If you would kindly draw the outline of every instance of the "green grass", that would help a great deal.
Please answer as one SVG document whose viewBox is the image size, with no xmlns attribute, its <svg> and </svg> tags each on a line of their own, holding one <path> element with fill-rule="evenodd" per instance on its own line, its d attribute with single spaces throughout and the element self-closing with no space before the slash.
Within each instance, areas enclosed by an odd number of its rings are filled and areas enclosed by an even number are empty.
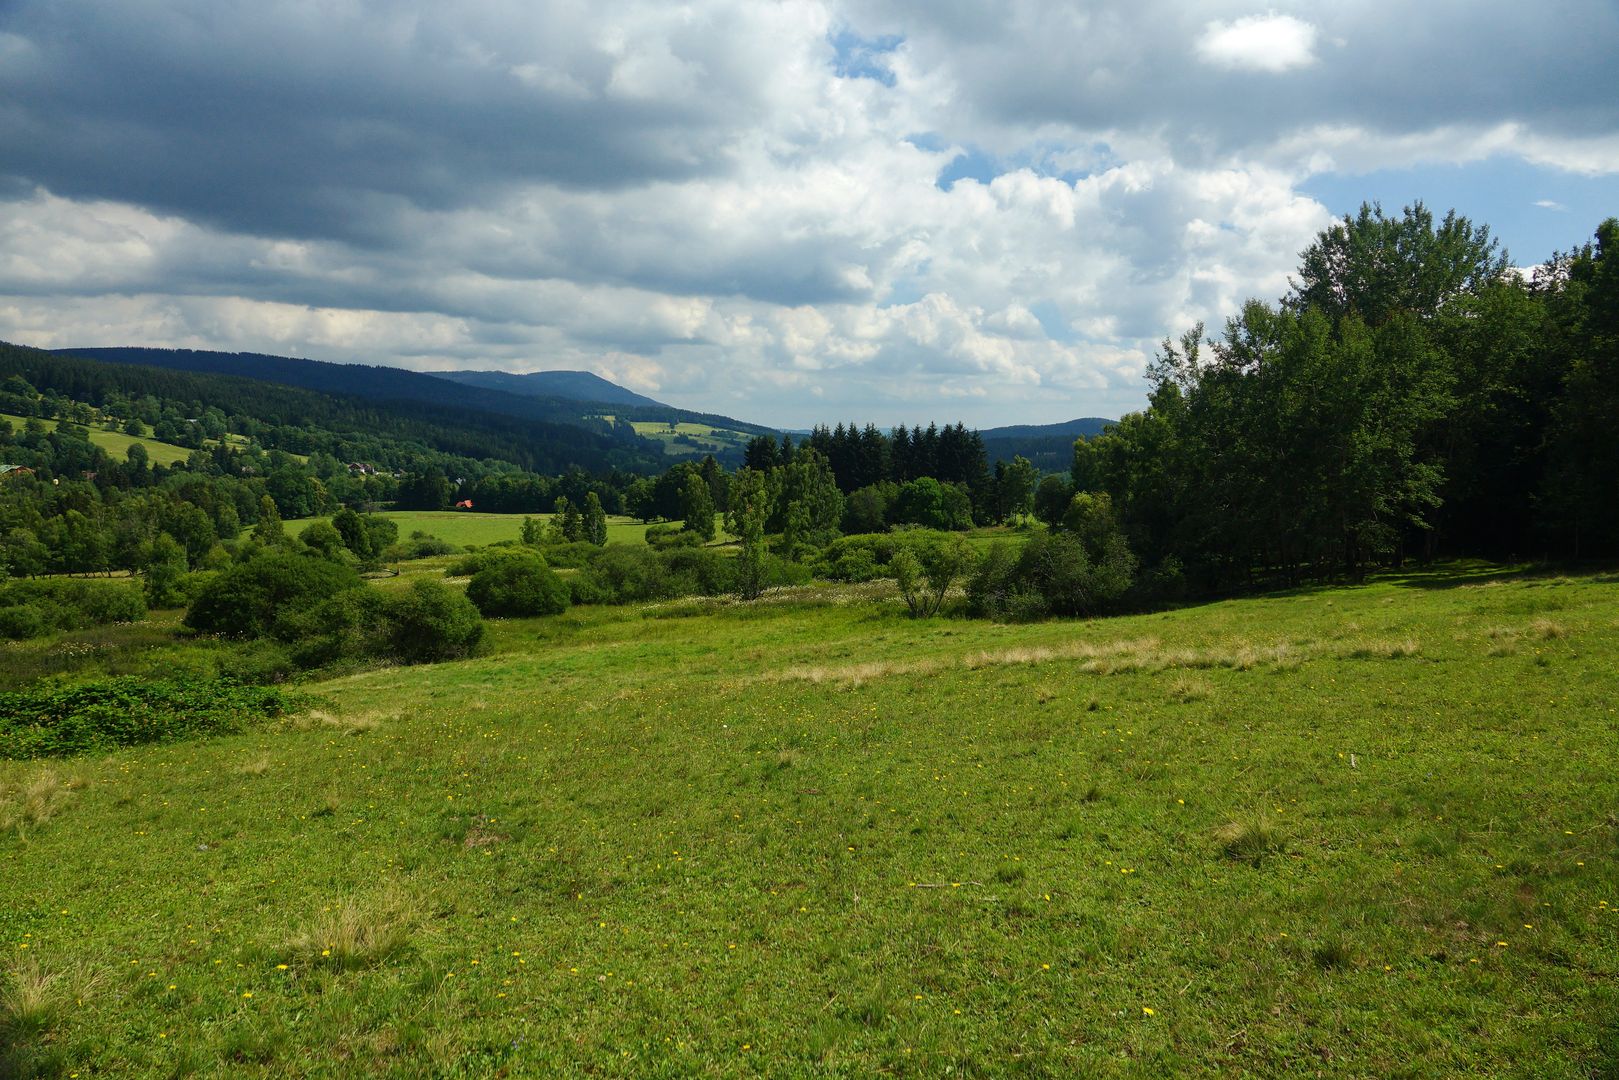
<svg viewBox="0 0 1619 1080">
<path fill-rule="evenodd" d="M 802 589 L 747 605 L 698 600 L 494 624 L 495 654 L 459 664 L 379 670 L 316 685 L 326 711 L 253 733 L 41 764 L 0 763 L 0 814 L 29 824 L 0 842 L 0 966 L 16 974 L 0 1000 L 14 1068 L 49 1075 L 1162 1076 L 1611 1077 L 1619 1067 L 1619 703 L 1619 579 L 1533 577 L 1474 567 L 1120 619 L 1013 626 L 904 618 L 889 585 Z"/>
<path fill-rule="evenodd" d="M 690 454 L 695 450 L 690 442 L 675 442 L 675 436 L 681 435 L 690 437 L 697 445 L 695 449 L 699 451 L 717 451 L 745 446 L 751 436 L 745 433 L 729 429 L 718 428 L 711 425 L 691 422 L 678 422 L 672 430 L 668 422 L 644 421 L 631 421 L 637 434 L 661 442 L 665 452 L 671 454 Z"/>
<path fill-rule="evenodd" d="M 193 451 L 186 448 L 147 437 L 138 437 L 89 426 L 89 439 L 92 444 L 103 449 L 117 462 L 126 460 L 129 447 L 137 443 L 145 447 L 151 464 L 171 465 L 185 461 Z M 0 420 L 11 422 L 15 431 L 20 433 L 27 422 L 27 418 L 6 414 L 0 414 Z M 41 419 L 47 430 L 54 430 L 58 422 L 52 419 Z"/>
<path fill-rule="evenodd" d="M 503 540 L 517 541 L 524 516 L 520 514 L 493 514 L 459 511 L 385 511 L 380 515 L 398 523 L 400 539 L 407 539 L 413 531 L 420 531 L 461 546 L 484 545 Z M 644 543 L 646 526 L 632 517 L 609 516 L 608 521 L 608 542 Z M 287 530 L 294 535 L 317 518 L 291 519 L 285 523 Z M 547 522 L 552 515 L 537 514 L 532 516 Z"/>
</svg>

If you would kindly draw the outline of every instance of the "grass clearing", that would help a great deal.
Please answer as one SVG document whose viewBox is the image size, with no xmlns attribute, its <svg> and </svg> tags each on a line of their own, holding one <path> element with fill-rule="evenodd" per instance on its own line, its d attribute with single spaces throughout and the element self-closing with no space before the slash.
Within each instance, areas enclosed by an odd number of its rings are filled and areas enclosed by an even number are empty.
<svg viewBox="0 0 1619 1080">
<path fill-rule="evenodd" d="M 573 609 L 557 618 L 492 622 L 493 655 L 453 664 L 367 671 L 315 685 L 324 713 L 234 736 L 134 748 L 56 766 L 85 781 L 64 813 L 0 842 L 0 969 L 105 972 L 107 987 L 13 1042 L 34 1070 L 128 1075 L 1073 1076 L 1605 1076 L 1619 1068 L 1619 704 L 1619 591 L 1610 577 L 1539 578 L 1456 569 L 1108 620 L 1013 625 L 905 618 L 891 583 L 784 590 L 761 601 Z M 39 766 L 0 761 L 0 783 L 16 791 Z"/>
<path fill-rule="evenodd" d="M 126 460 L 129 447 L 137 443 L 145 447 L 150 463 L 168 466 L 187 460 L 192 451 L 184 447 L 141 436 L 131 436 L 118 431 L 110 431 L 95 425 L 89 425 L 89 442 L 105 450 L 117 463 Z M 16 432 L 21 433 L 29 418 L 0 413 L 0 421 L 8 421 Z M 40 418 L 47 431 L 55 430 L 58 420 Z"/>
<path fill-rule="evenodd" d="M 487 545 L 499 541 L 517 542 L 525 514 L 490 514 L 471 511 L 383 511 L 378 515 L 396 522 L 401 539 L 406 539 L 416 530 L 463 547 Z M 633 517 L 608 516 L 608 543 L 645 543 L 646 526 Z M 304 518 L 285 521 L 285 528 L 294 535 L 315 521 L 330 519 Z M 528 515 L 543 521 L 549 521 L 553 514 Z"/>
</svg>

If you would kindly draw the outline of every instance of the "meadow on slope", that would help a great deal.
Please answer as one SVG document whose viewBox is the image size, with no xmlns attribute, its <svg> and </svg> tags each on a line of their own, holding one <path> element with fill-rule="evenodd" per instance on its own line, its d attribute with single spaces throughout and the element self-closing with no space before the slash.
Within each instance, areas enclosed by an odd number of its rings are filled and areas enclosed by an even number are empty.
<svg viewBox="0 0 1619 1080">
<path fill-rule="evenodd" d="M 1116 619 L 1019 625 L 905 618 L 889 584 L 784 591 L 750 604 L 695 600 L 494 623 L 495 653 L 469 662 L 372 671 L 310 686 L 316 710 L 249 734 L 53 762 L 0 763 L 0 946 L 16 974 L 1 1012 L 5 1068 L 19 1075 L 1167 1076 L 1608 1076 L 1619 1070 L 1619 694 L 1619 578 L 1534 576 L 1473 566 Z"/>
</svg>

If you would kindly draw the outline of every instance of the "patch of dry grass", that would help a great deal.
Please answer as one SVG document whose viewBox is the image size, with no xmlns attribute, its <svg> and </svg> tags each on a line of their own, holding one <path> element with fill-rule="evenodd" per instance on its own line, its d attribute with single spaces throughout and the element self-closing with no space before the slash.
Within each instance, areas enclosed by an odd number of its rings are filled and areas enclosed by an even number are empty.
<svg viewBox="0 0 1619 1080">
<path fill-rule="evenodd" d="M 300 715 L 290 722 L 296 730 L 308 730 L 325 729 L 338 731 L 345 735 L 356 735 L 376 730 L 386 721 L 398 719 L 397 715 L 389 716 L 374 712 L 368 712 L 349 715 L 340 715 L 324 710 L 316 709 Z"/>
<path fill-rule="evenodd" d="M 287 941 L 287 948 L 305 962 L 349 970 L 379 965 L 411 944 L 421 923 L 421 916 L 413 903 L 397 890 L 389 889 L 365 899 L 347 898 L 335 902 L 313 917 L 305 928 Z"/>
<path fill-rule="evenodd" d="M 1256 866 L 1267 856 L 1278 853 L 1285 849 L 1285 841 L 1277 826 L 1268 816 L 1261 813 L 1231 821 L 1215 830 L 1215 839 L 1227 857 Z"/>
<path fill-rule="evenodd" d="M 1166 688 L 1169 697 L 1177 702 L 1188 703 L 1203 700 L 1211 696 L 1214 688 L 1206 678 L 1192 673 L 1181 673 L 1169 679 Z"/>
<path fill-rule="evenodd" d="M 47 823 L 67 806 L 76 790 L 85 786 L 85 780 L 71 777 L 65 778 L 53 769 L 48 767 L 40 769 L 27 778 L 13 783 L 0 782 L 0 830 L 16 830 L 19 835 L 25 835 L 28 830 Z"/>
</svg>

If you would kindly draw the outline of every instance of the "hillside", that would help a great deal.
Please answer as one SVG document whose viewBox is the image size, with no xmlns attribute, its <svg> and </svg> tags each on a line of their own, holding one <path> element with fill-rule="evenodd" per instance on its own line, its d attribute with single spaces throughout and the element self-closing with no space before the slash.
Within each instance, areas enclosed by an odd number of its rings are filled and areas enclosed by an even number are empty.
<svg viewBox="0 0 1619 1080">
<path fill-rule="evenodd" d="M 153 464 L 170 465 L 187 460 L 192 451 L 184 447 L 143 436 L 132 436 L 119 431 L 111 431 L 91 425 L 88 429 L 90 443 L 107 451 L 110 456 L 120 461 L 125 459 L 131 446 L 139 444 L 146 450 L 149 459 Z M 21 431 L 31 418 L 0 413 L 0 420 L 12 425 L 13 430 Z M 54 430 L 59 422 L 53 419 L 38 420 L 47 431 Z"/>
<path fill-rule="evenodd" d="M 110 394 L 130 396 L 155 395 L 166 400 L 191 402 L 281 428 L 299 428 L 337 446 L 366 446 L 366 458 L 381 454 L 400 458 L 422 449 L 474 458 L 498 459 L 539 471 L 558 472 L 572 465 L 592 469 L 657 467 L 664 454 L 629 430 L 598 423 L 591 430 L 539 417 L 544 408 L 507 394 L 461 387 L 469 395 L 505 399 L 510 411 L 441 400 L 446 386 L 455 397 L 457 387 L 423 375 L 427 388 L 405 381 L 423 394 L 422 399 L 373 397 L 267 381 L 244 373 L 259 370 L 250 360 L 232 354 L 155 350 L 91 350 L 91 357 L 0 343 L 0 379 L 15 373 L 39 389 L 50 389 L 70 399 L 99 404 Z M 282 370 L 315 372 L 316 381 L 336 378 L 332 366 L 288 360 Z M 375 392 L 381 392 L 383 368 L 359 377 Z M 142 358 L 163 361 L 156 368 L 140 362 Z M 428 391 L 441 394 L 436 402 Z"/>
<path fill-rule="evenodd" d="M 1612 577 L 1526 577 L 1474 567 L 1127 618 L 1014 625 L 906 620 L 884 585 L 803 590 L 746 606 L 687 601 L 496 623 L 497 654 L 461 663 L 365 672 L 311 687 L 321 711 L 252 733 L 48 763 L 0 763 L 10 809 L 30 790 L 48 818 L 0 836 L 0 933 L 38 995 L 12 1048 L 56 1074 L 759 1075 L 1301 1076 L 1609 1076 L 1619 1007 L 1619 906 L 1611 688 L 1619 677 L 1619 599 Z"/>
<path fill-rule="evenodd" d="M 672 411 L 672 407 L 627 389 L 590 372 L 561 370 L 520 373 L 469 370 L 430 373 L 437 377 L 466 385 L 477 386 L 525 396 L 557 398 L 589 403 L 656 408 Z"/>
<path fill-rule="evenodd" d="M 725 416 L 677 408 L 637 394 L 589 372 L 571 371 L 536 372 L 524 374 L 497 372 L 433 372 L 437 377 L 523 396 L 561 398 L 587 406 L 581 413 L 588 418 L 617 419 L 632 423 L 641 435 L 672 424 L 709 435 L 720 434 L 720 445 L 705 448 L 719 454 L 735 449 L 738 456 L 749 435 L 778 434 L 774 429 Z M 666 445 L 665 449 L 672 453 L 691 452 Z"/>
<path fill-rule="evenodd" d="M 1065 472 L 1071 466 L 1074 440 L 1079 437 L 1090 437 L 1098 434 L 1115 421 L 1094 417 L 1088 417 L 1054 424 L 1038 425 L 1012 425 L 982 430 L 986 453 L 991 462 L 1008 461 L 1017 456 L 1023 456 L 1045 472 Z"/>
</svg>

